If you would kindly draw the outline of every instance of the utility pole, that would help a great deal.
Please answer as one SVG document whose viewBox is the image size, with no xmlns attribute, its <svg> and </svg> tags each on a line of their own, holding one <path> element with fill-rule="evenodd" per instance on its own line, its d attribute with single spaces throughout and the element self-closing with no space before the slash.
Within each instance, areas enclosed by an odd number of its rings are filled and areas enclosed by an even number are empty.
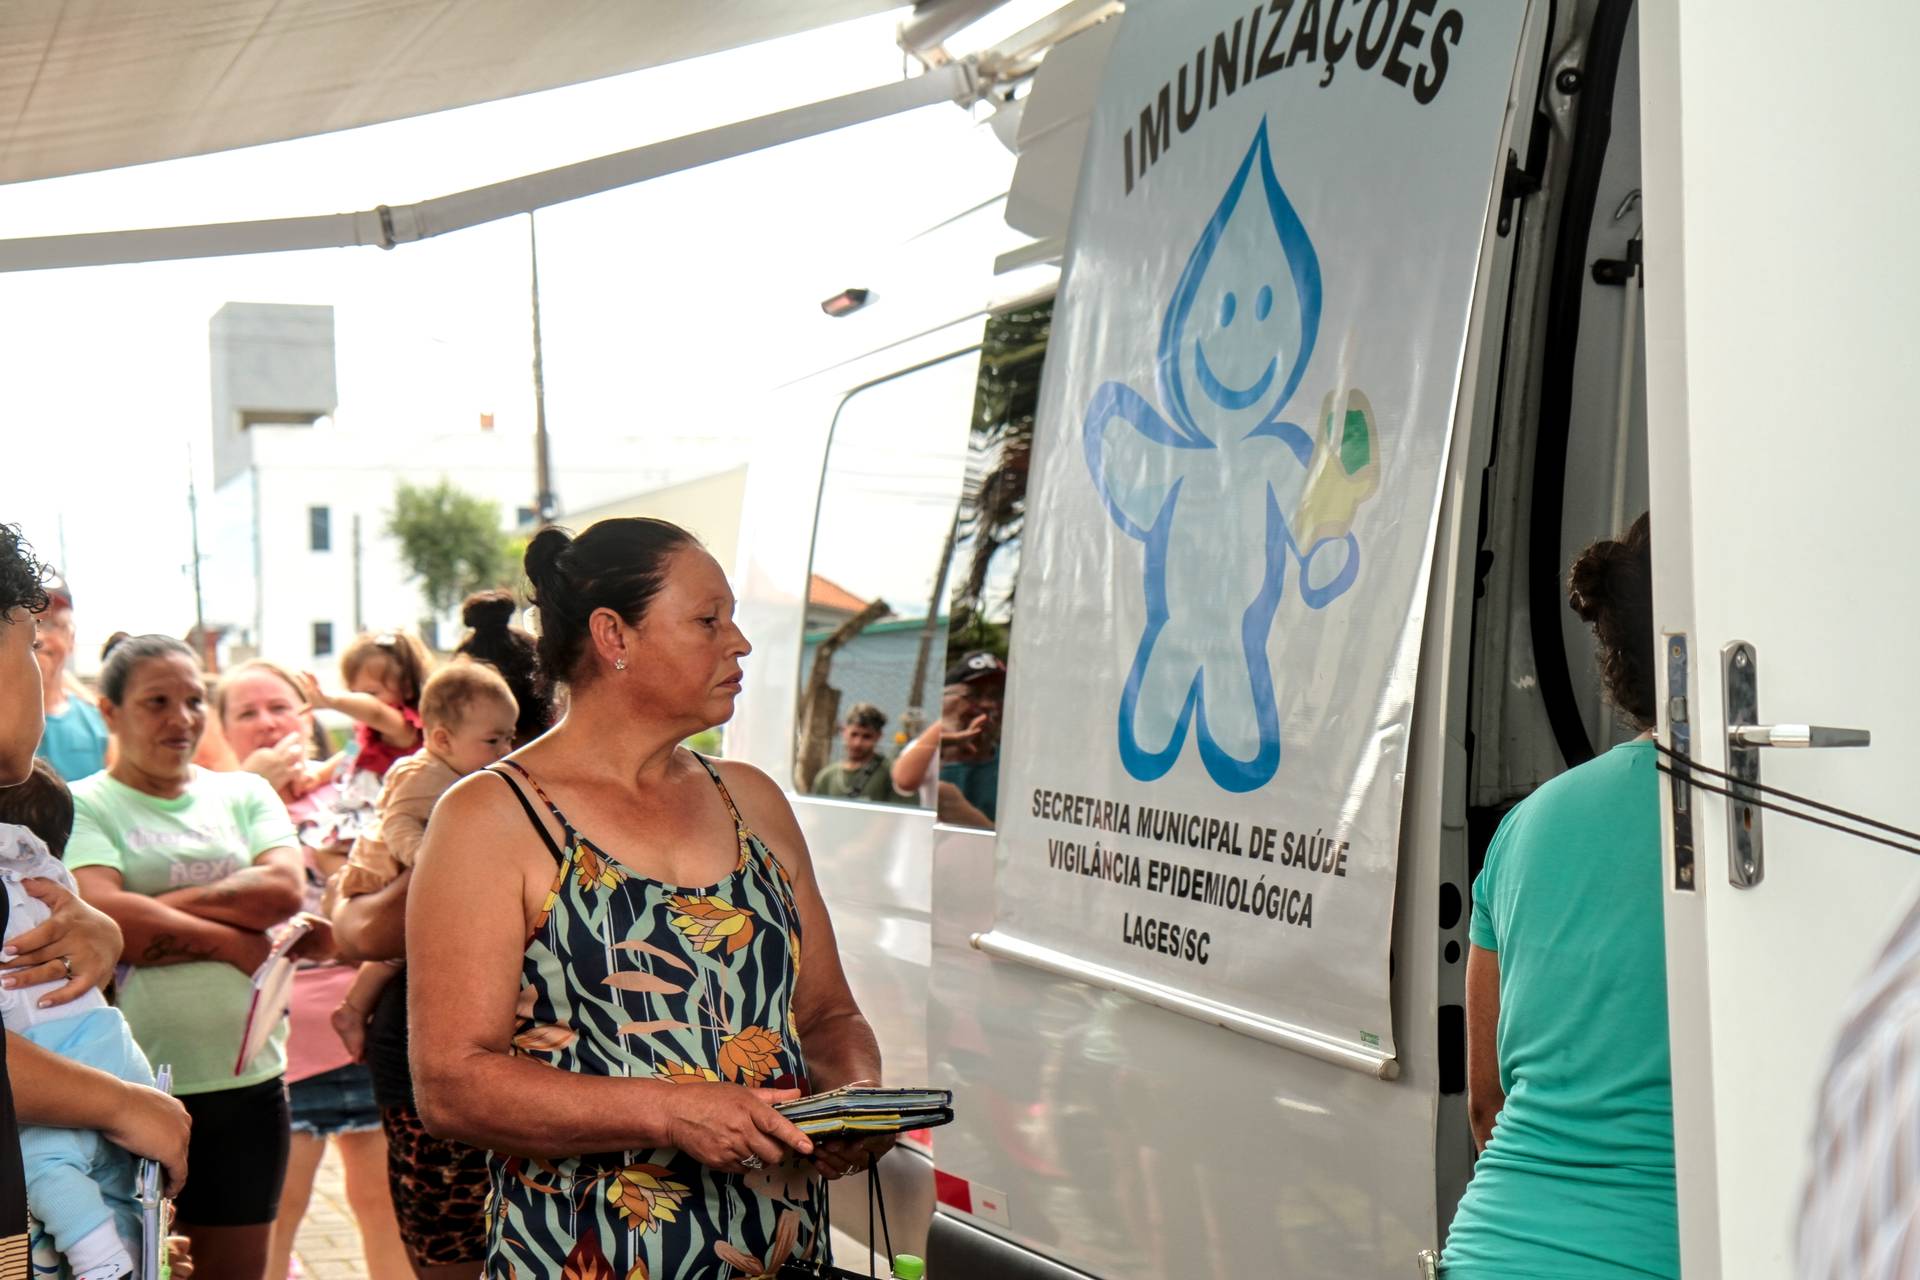
<svg viewBox="0 0 1920 1280">
<path fill-rule="evenodd" d="M 197 508 L 197 489 L 191 445 L 187 445 L 188 484 L 188 500 L 191 534 L 191 564 L 197 644 L 202 667 L 210 672 L 216 669 L 214 649 L 206 625 L 201 567 L 202 556 L 200 547 Z"/>
<path fill-rule="evenodd" d="M 529 212 L 531 279 L 532 346 L 533 354 L 532 369 L 535 409 L 536 520 L 538 528 L 550 524 L 555 514 L 555 498 L 552 485 L 549 440 L 546 421 L 538 268 L 537 227 L 534 213 Z"/>
</svg>

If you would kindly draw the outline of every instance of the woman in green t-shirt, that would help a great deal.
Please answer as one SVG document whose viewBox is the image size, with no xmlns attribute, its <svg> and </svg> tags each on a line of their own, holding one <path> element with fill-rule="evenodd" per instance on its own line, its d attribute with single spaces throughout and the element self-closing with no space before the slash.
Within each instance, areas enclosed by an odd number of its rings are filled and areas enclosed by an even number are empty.
<svg viewBox="0 0 1920 1280">
<path fill-rule="evenodd" d="M 263 1276 L 288 1152 L 284 1022 L 250 1060 L 236 1066 L 252 997 L 251 976 L 271 950 L 266 931 L 299 912 L 304 882 L 293 826 L 268 782 L 250 773 L 214 773 L 191 763 L 207 724 L 206 692 L 191 650 L 168 636 L 143 636 L 116 646 L 100 676 L 101 708 L 119 747 L 113 766 L 73 787 L 77 818 L 66 858 L 86 899 L 115 919 L 125 936 L 124 963 L 134 966 L 118 997 L 137 1040 L 152 1062 L 172 1064 L 174 1087 L 193 1119 L 189 1184 L 175 1205 L 202 1274 L 241 1277 Z M 310 951 L 331 942 L 323 928 L 302 943 Z"/>
<path fill-rule="evenodd" d="M 1480 1158 L 1449 1233 L 1441 1274 L 1449 1280 L 1678 1280 L 1679 1262 L 1665 972 L 1656 750 L 1649 734 L 1656 717 L 1648 523 L 1644 514 L 1621 539 L 1600 541 L 1583 553 L 1569 574 L 1571 607 L 1595 629 L 1601 673 L 1613 704 L 1642 735 L 1548 782 L 1510 812 L 1495 835 L 1474 889 L 1467 982 L 1469 1109 Z"/>
</svg>

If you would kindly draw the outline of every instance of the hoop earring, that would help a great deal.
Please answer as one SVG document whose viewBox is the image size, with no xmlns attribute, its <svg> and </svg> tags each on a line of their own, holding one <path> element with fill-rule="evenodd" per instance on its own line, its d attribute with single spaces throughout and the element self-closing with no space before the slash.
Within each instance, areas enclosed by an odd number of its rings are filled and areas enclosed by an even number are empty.
<svg viewBox="0 0 1920 1280">
<path fill-rule="evenodd" d="M 624 671 L 628 665 L 623 657 L 616 660 L 613 668 L 617 671 Z"/>
</svg>

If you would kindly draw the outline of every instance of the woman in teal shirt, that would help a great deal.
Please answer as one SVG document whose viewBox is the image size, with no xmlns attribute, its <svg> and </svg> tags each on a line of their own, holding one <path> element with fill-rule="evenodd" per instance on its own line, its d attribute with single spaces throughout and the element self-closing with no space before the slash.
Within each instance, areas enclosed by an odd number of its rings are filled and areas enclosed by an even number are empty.
<svg viewBox="0 0 1920 1280">
<path fill-rule="evenodd" d="M 1474 890 L 1468 975 L 1469 1107 L 1480 1158 L 1452 1225 L 1441 1267 L 1446 1280 L 1616 1280 L 1679 1276 L 1655 748 L 1649 734 L 1656 720 L 1648 523 L 1644 514 L 1621 539 L 1596 542 L 1571 569 L 1570 603 L 1595 629 L 1603 678 L 1613 703 L 1644 735 L 1554 779 L 1512 810 L 1496 833 Z"/>
<path fill-rule="evenodd" d="M 108 752 L 108 733 L 100 713 L 84 698 L 76 695 L 65 670 L 74 642 L 72 596 L 63 579 L 54 576 L 46 585 L 48 605 L 38 616 L 38 644 L 35 654 L 42 676 L 45 729 L 37 752 L 70 784 L 104 769 Z"/>
</svg>

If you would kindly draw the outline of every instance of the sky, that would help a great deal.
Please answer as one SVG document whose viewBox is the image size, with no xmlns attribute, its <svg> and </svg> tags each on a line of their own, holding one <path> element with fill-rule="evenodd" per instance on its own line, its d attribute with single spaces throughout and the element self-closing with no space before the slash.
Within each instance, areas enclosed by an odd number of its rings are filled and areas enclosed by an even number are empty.
<svg viewBox="0 0 1920 1280">
<path fill-rule="evenodd" d="M 115 629 L 181 631 L 192 621 L 186 497 L 190 450 L 200 485 L 210 486 L 208 320 L 228 300 L 334 305 L 340 402 L 334 424 L 340 448 L 377 454 L 388 432 L 466 430 L 492 412 L 499 432 L 531 432 L 528 219 L 516 218 L 388 251 L 362 248 L 13 274 L 0 278 L 0 428 L 7 443 L 0 511 L 69 576 L 83 637 Z M 645 441 L 668 457 L 722 465 L 747 456 L 757 392 L 856 353 L 874 329 L 823 317 L 819 300 L 908 263 L 930 229 L 1005 192 L 1013 161 L 976 110 L 945 104 L 546 210 L 538 215 L 547 412 L 557 459 Z M 645 72 L 414 120 L 136 168 L 14 185 L 0 204 L 0 237 L 334 212 L 419 200 L 898 79 L 897 13 Z M 1017 244 L 990 205 L 966 222 L 966 235 Z"/>
</svg>

